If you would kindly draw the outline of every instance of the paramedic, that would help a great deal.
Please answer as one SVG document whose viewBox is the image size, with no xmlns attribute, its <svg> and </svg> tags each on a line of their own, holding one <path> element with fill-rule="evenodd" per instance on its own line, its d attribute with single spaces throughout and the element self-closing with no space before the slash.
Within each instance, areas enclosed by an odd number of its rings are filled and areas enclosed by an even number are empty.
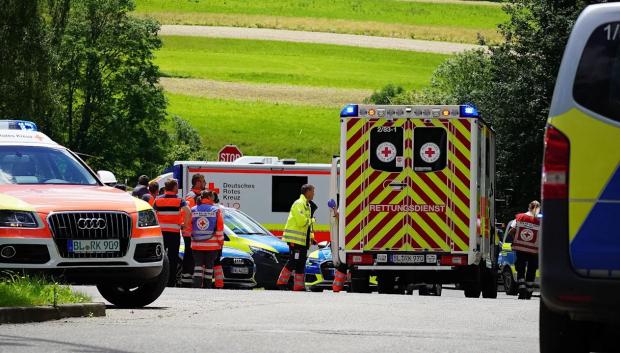
<svg viewBox="0 0 620 353">
<path fill-rule="evenodd" d="M 206 190 L 201 192 L 197 205 L 191 209 L 192 215 L 192 248 L 194 255 L 194 259 L 193 288 L 212 288 L 213 282 L 214 267 L 219 261 L 221 254 L 224 238 L 224 224 L 222 212 L 220 208 L 214 204 L 214 192 Z"/>
<path fill-rule="evenodd" d="M 171 268 L 168 286 L 174 287 L 176 283 L 176 271 L 179 255 L 180 238 L 180 233 L 185 226 L 188 226 L 191 221 L 191 212 L 185 201 L 177 196 L 178 190 L 178 182 L 174 179 L 170 179 L 165 182 L 164 193 L 155 200 L 154 207 L 164 240 L 164 244 Z"/>
<path fill-rule="evenodd" d="M 301 186 L 301 195 L 292 205 L 287 221 L 282 239 L 289 245 L 290 251 L 290 256 L 288 261 L 282 270 L 276 284 L 282 288 L 285 288 L 293 271 L 295 272 L 294 279 L 294 291 L 301 291 L 305 290 L 304 275 L 306 258 L 311 239 L 313 235 L 312 227 L 316 220 L 312 216 L 310 204 L 314 197 L 315 191 L 315 186 L 308 184 Z"/>
<path fill-rule="evenodd" d="M 518 298 L 528 300 L 532 297 L 538 264 L 540 221 L 539 215 L 540 209 L 540 203 L 537 201 L 532 201 L 529 205 L 528 212 L 517 214 L 514 222 L 509 232 L 514 234 L 514 239 L 512 245 L 512 249 L 516 255 L 516 261 L 515 265 L 517 273 L 517 280 L 519 288 L 519 294 Z"/>
</svg>

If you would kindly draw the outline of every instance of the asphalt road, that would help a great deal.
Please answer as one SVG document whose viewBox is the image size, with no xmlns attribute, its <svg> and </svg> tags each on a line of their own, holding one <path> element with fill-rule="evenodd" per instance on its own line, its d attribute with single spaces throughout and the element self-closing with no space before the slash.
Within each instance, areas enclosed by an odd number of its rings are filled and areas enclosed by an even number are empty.
<svg viewBox="0 0 620 353">
<path fill-rule="evenodd" d="M 168 289 L 152 307 L 140 310 L 107 309 L 107 318 L 91 318 L 71 319 L 44 323 L 0 326 L 0 352 L 12 353 L 29 352 L 150 352 L 240 352 L 247 353 L 270 352 L 442 352 L 503 352 L 538 352 L 537 316 L 539 300 L 519 301 L 502 293 L 497 300 L 465 299 L 461 291 L 443 290 L 443 297 L 429 297 L 392 295 L 335 293 L 300 293 L 254 290 L 250 291 L 218 290 Z M 95 300 L 102 300 L 91 286 L 79 289 L 94 295 Z"/>
</svg>

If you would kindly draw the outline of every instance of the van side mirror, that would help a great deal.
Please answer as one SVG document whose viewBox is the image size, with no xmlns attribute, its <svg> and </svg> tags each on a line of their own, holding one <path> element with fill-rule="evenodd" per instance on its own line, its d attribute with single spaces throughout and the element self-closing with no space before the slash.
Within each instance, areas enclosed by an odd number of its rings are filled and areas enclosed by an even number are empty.
<svg viewBox="0 0 620 353">
<path fill-rule="evenodd" d="M 109 186 L 113 186 L 118 183 L 118 182 L 115 176 L 112 172 L 103 170 L 101 170 L 97 172 L 97 174 L 100 180 L 105 184 Z"/>
</svg>

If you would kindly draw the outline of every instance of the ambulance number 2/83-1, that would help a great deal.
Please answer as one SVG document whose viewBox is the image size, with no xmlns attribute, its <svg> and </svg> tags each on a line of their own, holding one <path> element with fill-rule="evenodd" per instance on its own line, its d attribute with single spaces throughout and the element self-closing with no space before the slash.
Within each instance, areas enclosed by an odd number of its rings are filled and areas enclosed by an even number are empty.
<svg viewBox="0 0 620 353">
<path fill-rule="evenodd" d="M 376 131 L 379 133 L 386 133 L 397 132 L 397 128 L 395 127 L 384 126 L 382 127 L 378 127 Z"/>
</svg>

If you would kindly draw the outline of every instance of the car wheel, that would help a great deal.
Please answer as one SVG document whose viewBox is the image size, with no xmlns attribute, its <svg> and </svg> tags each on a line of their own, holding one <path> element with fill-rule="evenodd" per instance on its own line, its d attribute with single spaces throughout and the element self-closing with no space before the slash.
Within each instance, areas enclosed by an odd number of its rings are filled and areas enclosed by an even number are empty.
<svg viewBox="0 0 620 353">
<path fill-rule="evenodd" d="M 131 286 L 100 284 L 96 286 L 101 295 L 110 303 L 120 308 L 139 308 L 150 304 L 160 297 L 166 287 L 168 281 L 170 269 L 168 259 L 164 255 L 163 262 L 162 272 L 154 279 L 138 286 Z"/>
<path fill-rule="evenodd" d="M 571 320 L 569 316 L 554 312 L 545 305 L 543 300 L 540 301 L 540 317 L 539 319 L 540 353 L 570 352 L 578 353 L 585 352 L 589 352 L 589 344 L 586 332 L 588 332 L 584 324 Z"/>
<path fill-rule="evenodd" d="M 324 291 L 324 289 L 319 287 L 309 287 L 310 291 L 313 292 L 319 293 Z"/>
<path fill-rule="evenodd" d="M 504 288 L 507 295 L 511 295 L 513 296 L 517 294 L 518 290 L 517 285 L 514 279 L 513 274 L 510 268 L 506 267 L 507 268 L 504 268 L 502 272 L 502 276 L 504 284 Z"/>
</svg>

